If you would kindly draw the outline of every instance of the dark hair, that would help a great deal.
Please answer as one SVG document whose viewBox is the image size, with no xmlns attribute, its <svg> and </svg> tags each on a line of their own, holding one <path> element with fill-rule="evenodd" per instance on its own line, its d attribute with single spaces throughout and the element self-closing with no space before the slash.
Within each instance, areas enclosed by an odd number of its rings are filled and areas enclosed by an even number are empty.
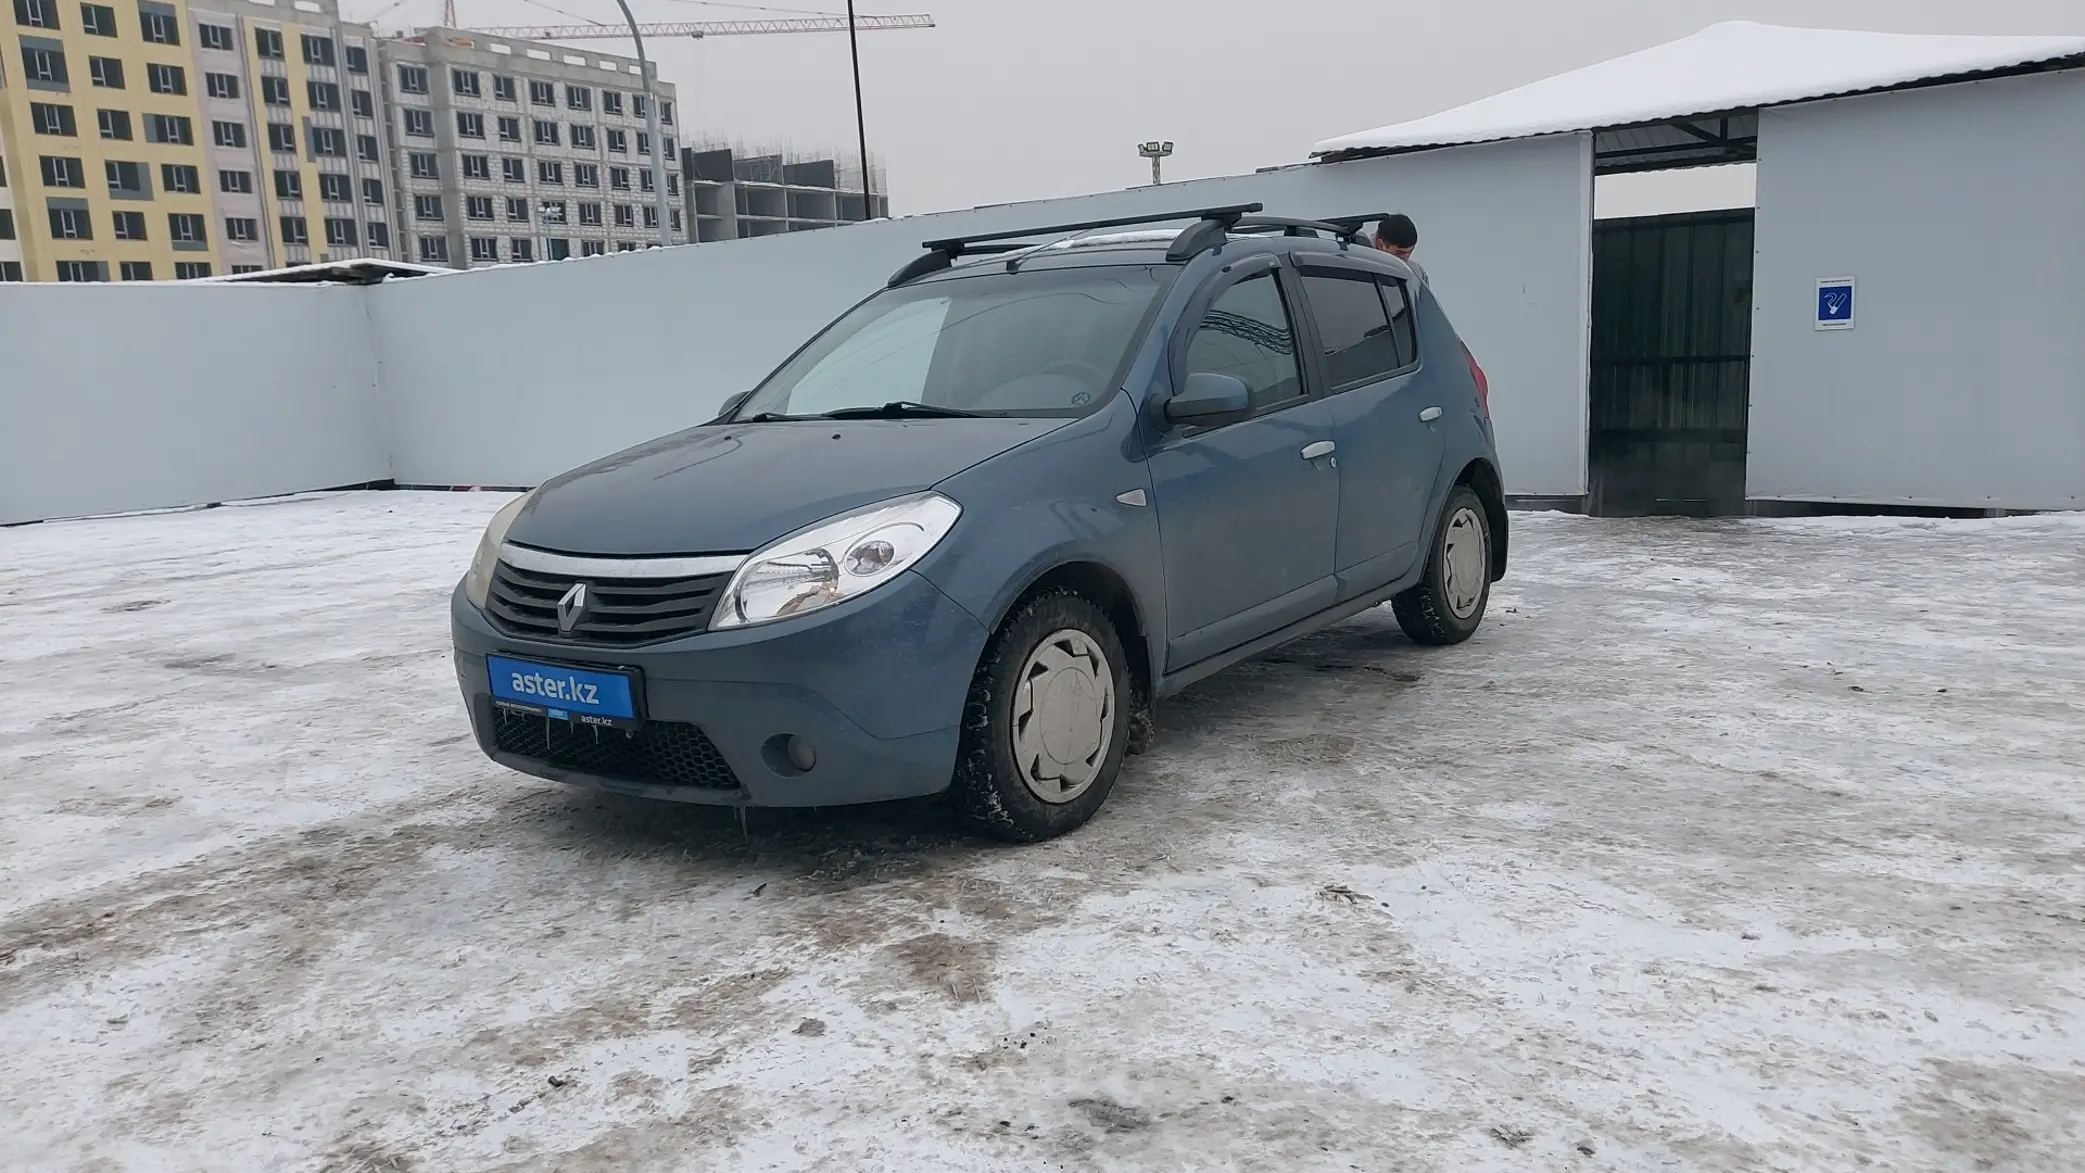
<svg viewBox="0 0 2085 1173">
<path fill-rule="evenodd" d="M 1377 239 L 1385 244 L 1402 248 L 1411 248 L 1416 246 L 1418 239 L 1416 226 L 1410 217 L 1402 213 L 1387 215 L 1378 221 L 1376 232 Z"/>
</svg>

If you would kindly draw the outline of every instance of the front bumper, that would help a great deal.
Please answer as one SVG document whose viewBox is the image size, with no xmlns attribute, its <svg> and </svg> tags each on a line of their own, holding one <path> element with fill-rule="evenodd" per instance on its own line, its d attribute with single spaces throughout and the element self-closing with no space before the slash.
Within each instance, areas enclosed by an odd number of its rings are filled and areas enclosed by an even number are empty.
<svg viewBox="0 0 2085 1173">
<path fill-rule="evenodd" d="M 878 590 L 812 615 L 750 628 L 704 633 L 641 648 L 612 648 L 511 636 L 494 627 L 458 588 L 451 600 L 457 677 L 479 746 L 492 760 L 528 774 L 602 790 L 685 802 L 767 806 L 829 806 L 913 797 L 945 790 L 954 770 L 964 701 L 987 634 L 979 622 L 926 580 L 910 572 Z M 642 672 L 645 725 L 638 733 L 584 729 L 495 709 L 484 662 L 488 653 L 596 668 L 630 668 Z M 797 770 L 782 747 L 791 736 L 806 740 L 817 754 L 811 770 Z"/>
</svg>

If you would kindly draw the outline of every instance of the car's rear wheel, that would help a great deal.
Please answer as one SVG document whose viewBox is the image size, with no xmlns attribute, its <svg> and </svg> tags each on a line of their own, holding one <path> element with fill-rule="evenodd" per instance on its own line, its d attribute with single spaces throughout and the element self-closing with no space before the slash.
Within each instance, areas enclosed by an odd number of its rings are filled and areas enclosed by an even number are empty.
<svg viewBox="0 0 2085 1173">
<path fill-rule="evenodd" d="M 1085 823 L 1105 801 L 1114 784 L 1128 746 L 1134 693 L 1120 639 L 1102 609 L 1077 594 L 1053 592 L 1026 601 L 1004 622 L 975 673 L 965 711 L 961 751 L 950 794 L 958 810 L 985 831 L 1015 842 L 1033 842 L 1063 834 Z"/>
<path fill-rule="evenodd" d="M 1491 575 L 1492 538 L 1488 516 L 1481 499 L 1467 485 L 1457 485 L 1448 496 L 1421 581 L 1393 599 L 1393 611 L 1403 631 L 1418 644 L 1447 645 L 1466 641 L 1479 627 L 1487 604 Z"/>
</svg>

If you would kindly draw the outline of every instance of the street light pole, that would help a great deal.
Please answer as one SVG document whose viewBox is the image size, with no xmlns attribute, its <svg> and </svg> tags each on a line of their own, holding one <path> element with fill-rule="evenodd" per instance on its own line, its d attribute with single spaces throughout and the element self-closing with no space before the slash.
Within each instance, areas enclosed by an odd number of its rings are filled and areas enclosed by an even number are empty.
<svg viewBox="0 0 2085 1173">
<path fill-rule="evenodd" d="M 1150 159 L 1152 170 L 1152 186 L 1161 185 L 1161 160 L 1174 152 L 1174 143 L 1170 141 L 1158 141 L 1154 140 L 1139 144 L 1138 151 L 1140 155 Z"/>
<path fill-rule="evenodd" d="M 873 185 L 870 174 L 870 163 L 867 149 L 855 7 L 854 0 L 848 0 L 847 7 L 849 38 L 853 72 L 854 95 L 857 118 L 858 142 L 861 165 L 863 169 L 864 221 L 875 219 Z"/>
<path fill-rule="evenodd" d="M 635 45 L 643 83 L 647 127 L 652 149 L 651 171 L 653 180 L 659 242 L 662 247 L 672 245 L 672 240 L 665 166 L 665 142 L 661 134 L 659 102 L 654 84 L 654 71 L 647 59 L 641 33 L 626 0 L 617 0 Z"/>
</svg>

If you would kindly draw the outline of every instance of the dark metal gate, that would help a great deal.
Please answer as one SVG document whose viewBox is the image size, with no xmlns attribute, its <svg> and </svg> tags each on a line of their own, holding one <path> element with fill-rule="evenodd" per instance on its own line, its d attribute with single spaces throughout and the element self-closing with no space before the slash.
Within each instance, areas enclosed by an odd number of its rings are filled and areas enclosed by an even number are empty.
<svg viewBox="0 0 2085 1173">
<path fill-rule="evenodd" d="M 1603 515 L 1676 514 L 1710 516 L 1743 513 L 1752 293 L 1754 213 L 1751 209 L 1602 221 L 1594 224 L 1588 511 Z"/>
</svg>

